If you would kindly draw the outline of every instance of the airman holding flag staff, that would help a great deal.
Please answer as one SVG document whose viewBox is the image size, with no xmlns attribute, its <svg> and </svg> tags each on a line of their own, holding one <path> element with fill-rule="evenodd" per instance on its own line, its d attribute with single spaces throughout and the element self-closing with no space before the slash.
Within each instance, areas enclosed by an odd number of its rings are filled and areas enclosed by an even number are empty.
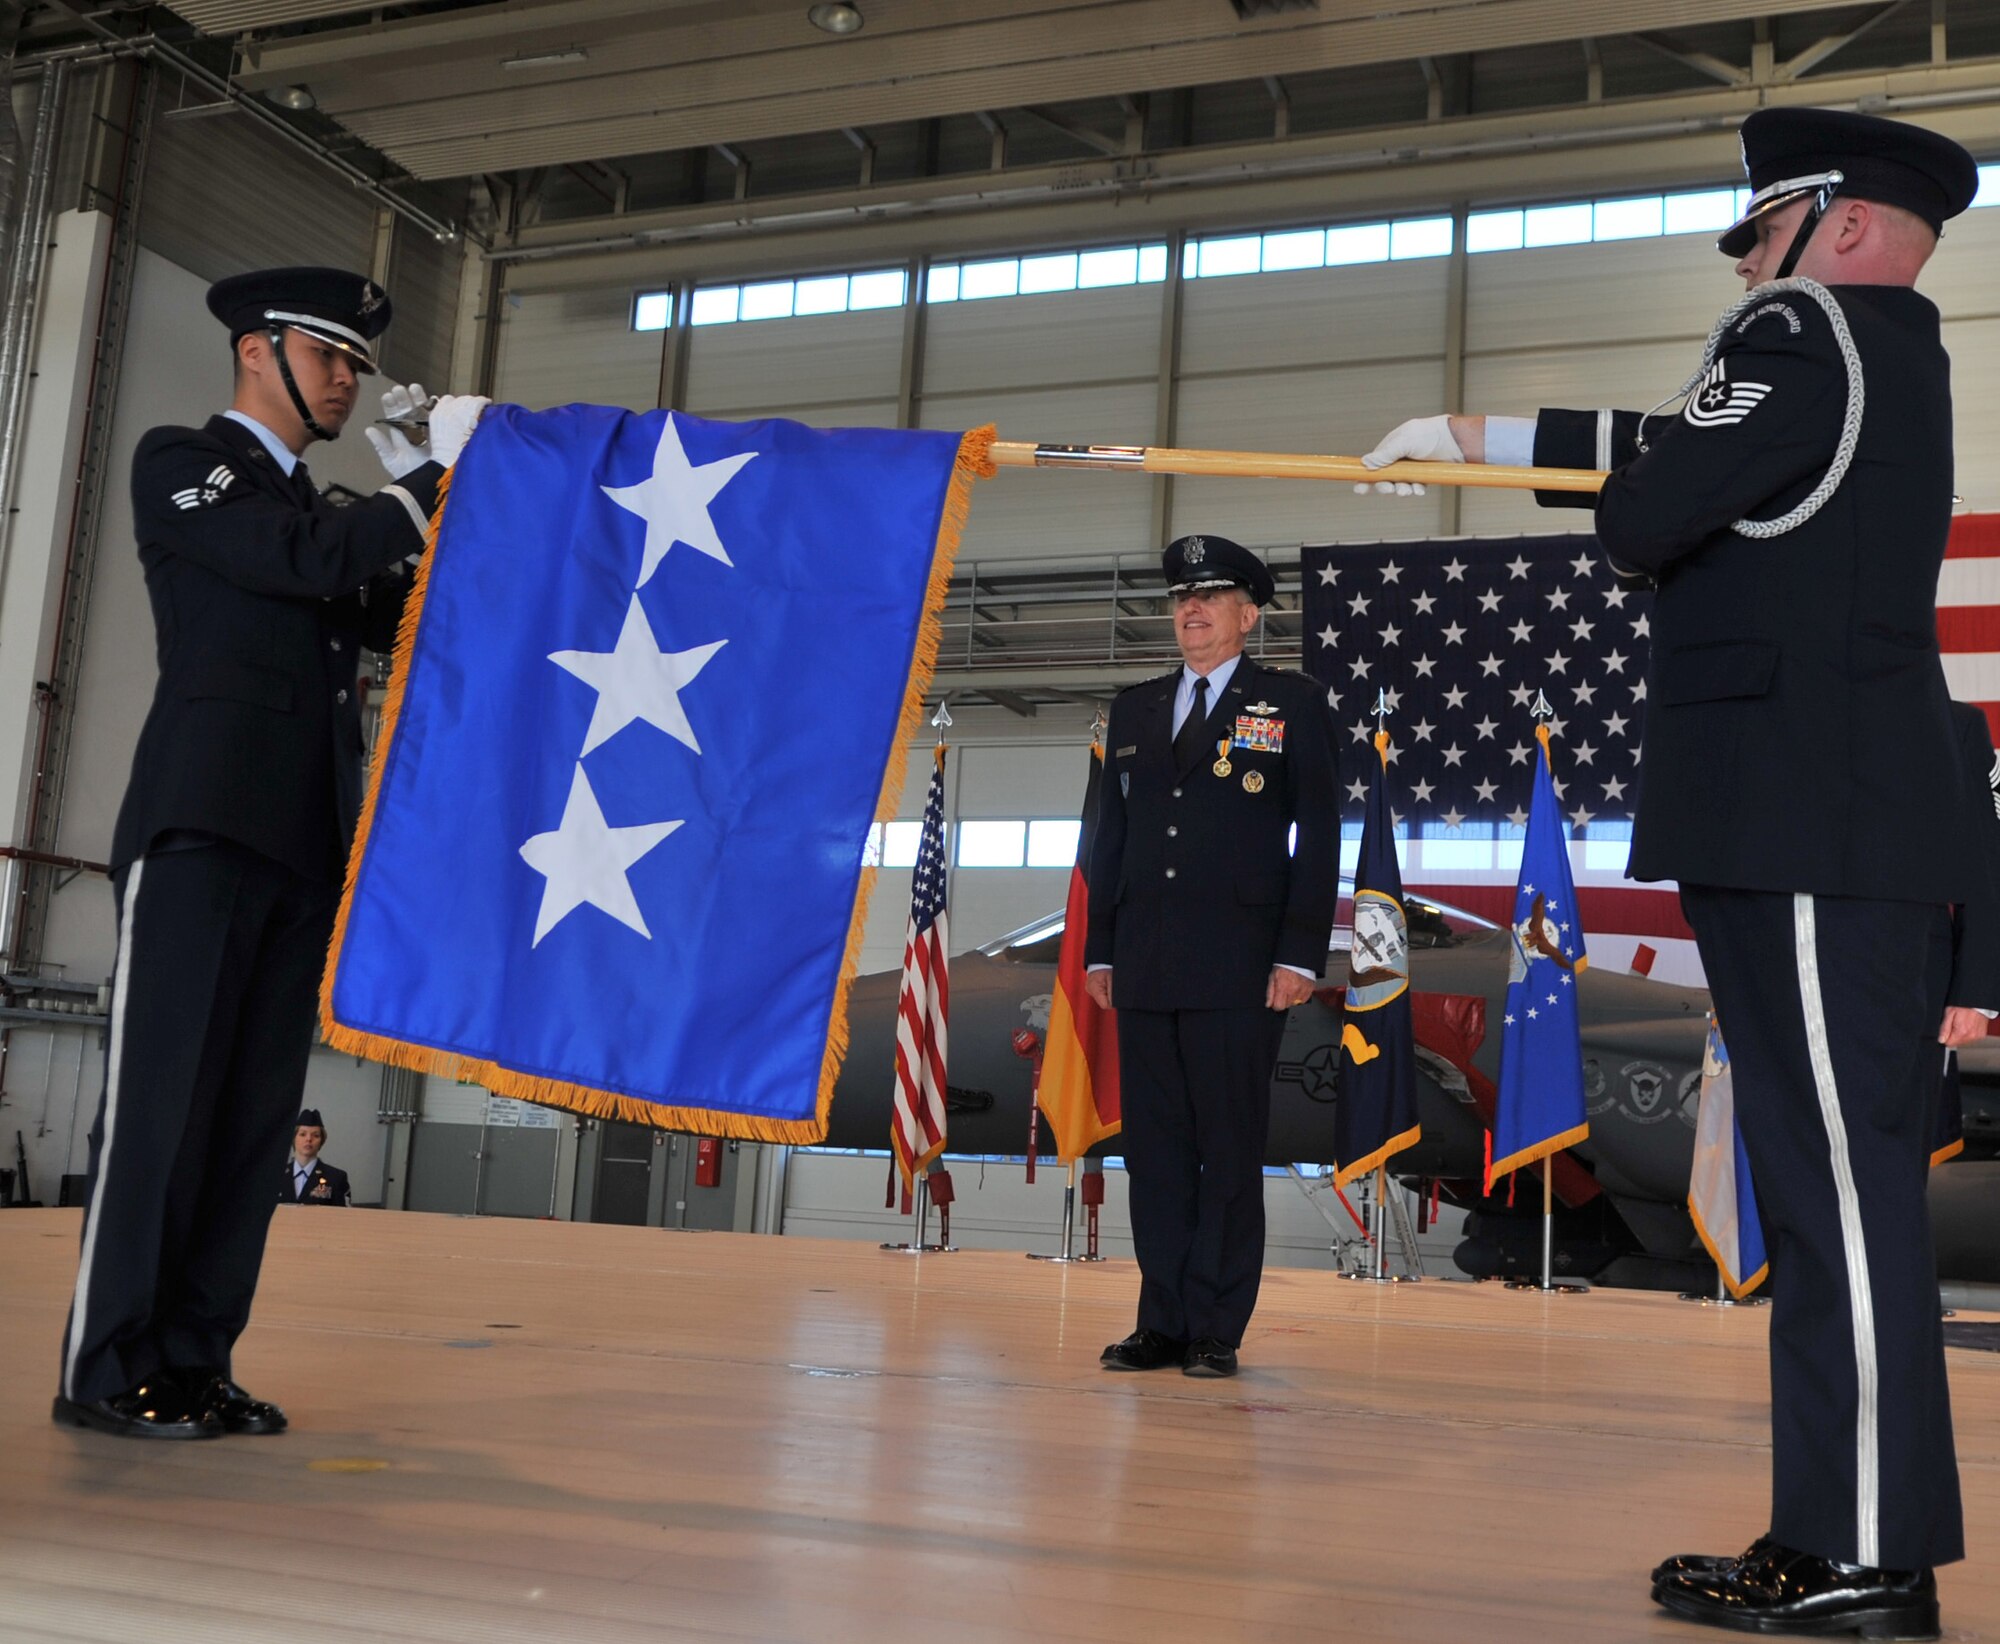
<svg viewBox="0 0 2000 1644">
<path fill-rule="evenodd" d="M 400 565 L 420 551 L 446 475 L 487 402 L 463 395 L 433 408 L 428 450 L 401 440 L 377 444 L 395 483 L 342 509 L 321 498 L 300 459 L 313 441 L 335 439 L 352 413 L 391 311 L 388 295 L 361 274 L 293 267 L 238 275 L 210 288 L 209 309 L 226 328 L 235 362 L 233 405 L 200 428 L 155 427 L 140 440 L 131 470 L 135 531 L 158 636 L 159 677 L 116 825 L 111 856 L 119 935 L 102 1101 L 91 1135 L 88 1197 L 77 1283 L 64 1344 L 54 1420 L 125 1437 L 187 1439 L 284 1430 L 285 1414 L 232 1380 L 231 1348 L 247 1321 L 313 1041 L 314 998 L 362 793 L 359 649 L 392 650 L 405 591 Z"/>
<path fill-rule="evenodd" d="M 1671 1559 L 1654 1571 L 1654 1596 L 1678 1616 L 1744 1631 L 1916 1638 L 1938 1635 L 1936 1567 L 1964 1556 L 1962 1526 L 1924 1181 L 1945 999 L 1931 954 L 1980 871 L 1932 609 L 1954 491 L 1949 369 L 1936 308 L 1912 289 L 1946 222 L 1972 202 L 1978 172 L 1963 148 L 1912 124 L 1813 109 L 1762 109 L 1741 129 L 1751 208 L 1719 242 L 1750 290 L 1719 324 L 1678 414 L 1545 411 L 1536 419 L 1434 418 L 1398 427 L 1365 461 L 1459 457 L 1613 469 L 1596 503 L 1596 531 L 1614 565 L 1657 583 L 1640 799 L 1629 871 L 1638 879 L 1678 879 L 1732 1057 L 1735 1097 L 1772 1255 L 1773 1508 L 1769 1532 L 1740 1557 Z"/>
</svg>

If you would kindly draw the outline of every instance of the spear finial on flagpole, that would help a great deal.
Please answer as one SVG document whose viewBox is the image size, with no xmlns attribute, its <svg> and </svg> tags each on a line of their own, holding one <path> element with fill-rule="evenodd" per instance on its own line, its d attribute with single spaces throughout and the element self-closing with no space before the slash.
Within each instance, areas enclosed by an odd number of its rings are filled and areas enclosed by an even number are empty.
<svg viewBox="0 0 2000 1644">
<path fill-rule="evenodd" d="M 1374 744 L 1379 756 L 1386 762 L 1388 738 L 1386 727 L 1386 719 L 1392 711 L 1388 699 L 1387 687 L 1379 687 L 1377 701 L 1372 711 L 1377 719 L 1377 728 Z"/>
<path fill-rule="evenodd" d="M 1552 733 L 1552 723 L 1556 716 L 1555 710 L 1548 700 L 1544 690 L 1538 689 L 1529 710 L 1536 721 L 1536 736 L 1544 753 L 1545 759 L 1551 762 L 1550 741 Z"/>
</svg>

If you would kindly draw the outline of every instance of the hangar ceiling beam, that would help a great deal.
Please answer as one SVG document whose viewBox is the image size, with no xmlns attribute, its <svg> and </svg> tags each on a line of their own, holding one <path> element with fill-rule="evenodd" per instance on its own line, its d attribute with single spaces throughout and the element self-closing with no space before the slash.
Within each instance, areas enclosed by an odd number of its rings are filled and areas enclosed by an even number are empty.
<svg viewBox="0 0 2000 1644">
<path fill-rule="evenodd" d="M 1822 64 L 1904 8 L 1909 0 L 1891 0 L 1855 26 L 1843 32 L 1826 36 L 1776 68 L 1773 79 L 1780 84 L 1795 81 Z"/>
<path fill-rule="evenodd" d="M 935 0 L 887 14 L 861 34 L 836 42 L 814 34 L 795 7 L 750 6 L 694 27 L 678 15 L 634 14 L 623 0 L 576 0 L 568 6 L 495 5 L 244 45 L 240 84 L 255 91 L 305 83 L 321 109 L 418 176 L 438 178 L 502 168 L 778 137 L 1033 104 L 1041 106 L 1206 85 L 1575 41 L 1576 37 L 1676 29 L 1826 8 L 1824 0 L 1511 0 L 1441 7 L 1432 0 L 1322 0 L 1321 7 L 1244 22 L 1209 0 L 1038 0 L 1032 9 L 978 0 Z"/>
<path fill-rule="evenodd" d="M 1362 218 L 1375 211 L 1446 210 L 1456 200 L 1509 203 L 1714 183 L 1740 170 L 1735 128 L 1757 106 L 1811 103 L 1911 116 L 1982 153 L 2000 149 L 2000 64 L 1986 61 L 1814 78 L 1778 88 L 1714 88 L 1614 103 L 1453 118 L 1435 126 L 1417 124 L 1160 152 L 1134 158 L 1091 157 L 1043 166 L 915 179 L 888 187 L 722 202 L 527 228 L 487 255 L 512 265 L 510 289 L 536 291 L 763 271 L 804 273 L 925 252 L 941 258 L 1106 240 L 1114 230 L 1106 211 L 1120 202 L 1147 202 L 1147 233 L 1158 238 L 1184 227 L 1209 232 L 1295 220 Z"/>
</svg>

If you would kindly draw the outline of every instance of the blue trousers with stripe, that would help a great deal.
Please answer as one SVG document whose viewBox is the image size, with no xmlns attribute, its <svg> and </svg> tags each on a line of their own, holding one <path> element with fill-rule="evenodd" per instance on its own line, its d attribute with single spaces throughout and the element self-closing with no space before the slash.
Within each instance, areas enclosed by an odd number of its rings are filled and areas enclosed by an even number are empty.
<svg viewBox="0 0 2000 1644">
<path fill-rule="evenodd" d="M 1773 1507 L 1770 1534 L 1780 1543 L 1836 1561 L 1896 1569 L 1932 1568 L 1964 1557 L 1963 1532 L 1926 1184 L 1941 1057 L 1935 1038 L 1944 1005 L 1938 942 L 1949 942 L 1947 909 L 1924 904 L 1683 886 L 1682 904 L 1696 935 L 1734 1072 L 1735 1102 L 1772 1261 L 1771 1367 Z"/>
<path fill-rule="evenodd" d="M 167 1370 L 229 1368 L 231 1348 L 249 1317 L 281 1167 L 294 1127 L 313 1039 L 316 995 L 337 893 L 233 842 L 217 840 L 142 858 L 114 876 L 120 923 L 103 1096 L 91 1133 L 86 1215 L 77 1285 L 63 1347 L 61 1391 L 79 1403 L 116 1396 Z"/>
</svg>

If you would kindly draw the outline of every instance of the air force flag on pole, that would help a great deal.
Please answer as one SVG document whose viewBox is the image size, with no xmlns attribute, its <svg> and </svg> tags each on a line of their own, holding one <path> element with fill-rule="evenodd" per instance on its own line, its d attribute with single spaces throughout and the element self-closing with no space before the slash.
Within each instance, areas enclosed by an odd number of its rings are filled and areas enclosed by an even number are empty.
<svg viewBox="0 0 2000 1644">
<path fill-rule="evenodd" d="M 1576 979 L 1588 965 L 1569 864 L 1567 846 L 1550 765 L 1548 727 L 1537 727 L 1540 757 L 1534 759 L 1533 787 L 1512 926 L 1509 981 L 1504 1012 L 1500 1081 L 1487 1183 L 1583 1139 L 1588 1135 Z"/>
<path fill-rule="evenodd" d="M 896 802 L 905 746 L 929 678 L 952 553 L 989 436 L 708 422 L 678 413 L 493 406 L 455 469 L 408 612 L 321 1000 L 325 1037 L 337 1047 L 579 1111 L 734 1137 L 794 1142 L 819 1140 L 846 1036 L 845 1005 L 866 908 L 863 850 L 870 822 Z"/>
</svg>

